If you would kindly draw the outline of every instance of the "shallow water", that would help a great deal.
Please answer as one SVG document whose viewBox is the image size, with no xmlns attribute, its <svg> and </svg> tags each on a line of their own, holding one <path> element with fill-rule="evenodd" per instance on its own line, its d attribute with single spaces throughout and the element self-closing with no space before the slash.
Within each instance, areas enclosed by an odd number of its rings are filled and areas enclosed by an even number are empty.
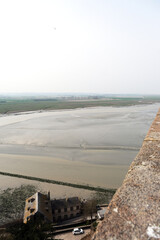
<svg viewBox="0 0 160 240">
<path fill-rule="evenodd" d="M 125 107 L 104 107 L 59 111 L 41 112 L 4 116 L 0 117 L 0 167 L 1 171 L 17 173 L 27 175 L 47 178 L 69 182 L 89 184 L 97 186 L 108 187 L 112 187 L 116 188 L 120 186 L 123 180 L 129 166 L 135 157 L 151 124 L 154 119 L 160 104 L 154 104 L 148 105 Z"/>
</svg>

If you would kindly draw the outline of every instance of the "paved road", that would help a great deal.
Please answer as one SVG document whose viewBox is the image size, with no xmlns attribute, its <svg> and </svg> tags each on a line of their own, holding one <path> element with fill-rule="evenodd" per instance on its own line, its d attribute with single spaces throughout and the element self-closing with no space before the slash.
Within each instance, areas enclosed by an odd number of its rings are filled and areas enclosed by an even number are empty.
<svg viewBox="0 0 160 240">
<path fill-rule="evenodd" d="M 58 234 L 54 237 L 58 239 L 69 240 L 81 240 L 81 238 L 88 234 L 90 231 L 90 229 L 86 229 L 85 231 L 84 229 L 84 234 L 78 235 L 73 235 L 72 232 L 69 232 L 61 234 Z"/>
</svg>

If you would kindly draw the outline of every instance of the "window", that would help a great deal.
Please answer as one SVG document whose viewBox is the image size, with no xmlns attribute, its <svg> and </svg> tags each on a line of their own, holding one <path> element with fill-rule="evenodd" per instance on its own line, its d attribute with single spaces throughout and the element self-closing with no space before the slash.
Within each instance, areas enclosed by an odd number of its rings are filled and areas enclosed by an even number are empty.
<svg viewBox="0 0 160 240">
<path fill-rule="evenodd" d="M 67 208 L 64 208 L 64 212 L 67 212 Z"/>
<path fill-rule="evenodd" d="M 48 212 L 49 212 L 49 209 L 47 208 L 44 209 Z"/>
<path fill-rule="evenodd" d="M 70 218 L 73 218 L 74 215 L 72 214 L 71 213 Z"/>
<path fill-rule="evenodd" d="M 58 213 L 61 213 L 61 209 L 58 209 Z"/>
<path fill-rule="evenodd" d="M 77 206 L 76 209 L 79 210 L 79 206 Z"/>
<path fill-rule="evenodd" d="M 70 210 L 73 211 L 73 207 L 70 207 Z"/>
<path fill-rule="evenodd" d="M 64 215 L 64 220 L 67 220 L 68 218 L 68 216 L 66 215 Z"/>
<path fill-rule="evenodd" d="M 30 212 L 33 213 L 35 209 L 31 208 L 33 209 L 30 209 Z"/>
</svg>

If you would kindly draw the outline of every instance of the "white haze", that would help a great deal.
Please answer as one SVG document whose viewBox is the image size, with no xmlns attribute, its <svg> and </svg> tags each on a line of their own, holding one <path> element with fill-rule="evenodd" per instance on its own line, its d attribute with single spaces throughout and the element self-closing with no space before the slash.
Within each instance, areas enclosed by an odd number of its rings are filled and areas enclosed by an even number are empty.
<svg viewBox="0 0 160 240">
<path fill-rule="evenodd" d="M 124 0 L 46 0 L 6 0 L 0 2 L 0 64 L 1 68 L 0 73 L 0 92 L 69 92 L 124 93 L 159 94 L 160 84 L 160 73 L 159 69 L 160 57 L 160 33 L 159 29 L 160 23 L 160 1 L 156 0 L 136 0 L 132 1 Z"/>
</svg>

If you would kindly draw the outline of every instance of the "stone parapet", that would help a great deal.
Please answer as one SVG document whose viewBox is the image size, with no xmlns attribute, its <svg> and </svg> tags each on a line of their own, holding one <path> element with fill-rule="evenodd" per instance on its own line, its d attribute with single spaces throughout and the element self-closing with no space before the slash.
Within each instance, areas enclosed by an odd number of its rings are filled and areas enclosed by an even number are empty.
<svg viewBox="0 0 160 240">
<path fill-rule="evenodd" d="M 157 114 L 155 119 L 152 124 L 140 150 L 134 161 L 132 163 L 121 187 L 118 189 L 109 205 L 105 214 L 104 220 L 99 224 L 97 230 L 95 234 L 92 238 L 92 240 L 122 240 L 133 240 L 160 239 L 160 109 Z"/>
</svg>

